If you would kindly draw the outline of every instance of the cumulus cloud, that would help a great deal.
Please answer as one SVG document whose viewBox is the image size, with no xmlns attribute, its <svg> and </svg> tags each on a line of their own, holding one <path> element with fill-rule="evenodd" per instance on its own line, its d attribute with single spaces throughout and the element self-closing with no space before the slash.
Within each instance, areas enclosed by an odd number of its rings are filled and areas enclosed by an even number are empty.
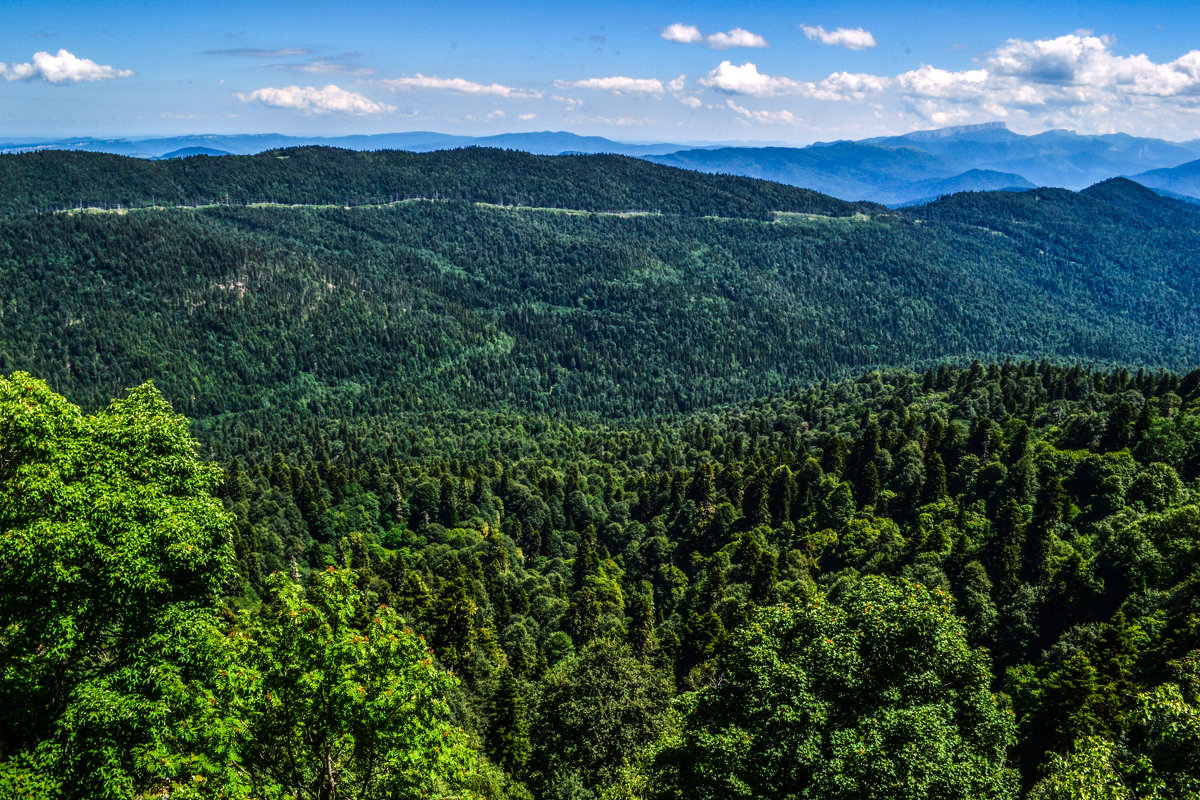
<svg viewBox="0 0 1200 800">
<path fill-rule="evenodd" d="M 831 74 L 821 81 L 806 84 L 808 95 L 815 99 L 834 101 L 862 101 L 868 97 L 885 91 L 892 82 L 889 78 L 874 75 L 867 73 L 852 73 L 843 71 Z"/>
<path fill-rule="evenodd" d="M 1116 39 L 1082 31 L 1050 39 L 1038 40 L 1010 39 L 979 59 L 974 70 L 948 71 L 929 64 L 894 77 L 897 97 L 908 110 L 936 124 L 993 119 L 1025 120 L 1039 127 L 1070 127 L 1097 132 L 1124 130 L 1160 136 L 1172 128 L 1184 136 L 1195 136 L 1195 125 L 1183 120 L 1200 110 L 1200 51 L 1194 50 L 1161 64 L 1143 54 L 1121 55 L 1115 51 Z"/>
<path fill-rule="evenodd" d="M 575 81 L 567 81 L 561 80 L 555 81 L 555 87 L 562 89 L 586 89 L 606 91 L 619 95 L 662 95 L 666 89 L 662 81 L 658 79 L 651 79 L 633 78 L 621 76 L 592 78 Z"/>
<path fill-rule="evenodd" d="M 808 38 L 826 45 L 839 46 L 854 50 L 862 50 L 871 48 L 876 46 L 876 42 L 872 34 L 861 27 L 852 29 L 839 27 L 832 31 L 828 31 L 822 26 L 800 25 L 801 28 Z"/>
<path fill-rule="evenodd" d="M 1049 40 L 1027 41 L 1012 39 L 1007 41 L 986 59 L 985 65 L 994 75 L 1013 77 L 1029 83 L 1053 86 L 1082 86 L 1092 88 L 1108 88 L 1131 94 L 1164 97 L 1194 93 L 1200 88 L 1200 51 L 1192 51 L 1168 63 L 1158 64 L 1145 55 L 1119 56 L 1112 52 L 1114 38 L 1080 34 L 1072 34 Z"/>
<path fill-rule="evenodd" d="M 764 48 L 769 46 L 764 37 L 741 28 L 735 28 L 729 31 L 711 34 L 705 37 L 705 43 L 709 48 L 722 50 L 741 47 L 754 48 Z"/>
<path fill-rule="evenodd" d="M 56 55 L 43 51 L 35 53 L 30 62 L 9 64 L 0 61 L 0 76 L 9 81 L 24 81 L 41 80 L 54 84 L 93 82 L 133 76 L 134 72 L 128 69 L 120 69 L 105 65 L 101 65 L 89 59 L 78 57 L 64 49 L 60 49 Z"/>
<path fill-rule="evenodd" d="M 322 88 L 291 86 L 279 88 L 265 87 L 247 94 L 237 93 L 236 97 L 243 103 L 258 103 L 271 107 L 299 110 L 306 114 L 321 115 L 336 113 L 358 116 L 381 114 L 395 111 L 396 107 L 374 101 L 360 94 L 330 84 Z"/>
<path fill-rule="evenodd" d="M 902 73 L 896 80 L 903 93 L 930 98 L 962 99 L 983 97 L 994 87 L 989 79 L 989 72 L 985 69 L 970 70 L 953 72 L 923 64 L 918 69 Z"/>
<path fill-rule="evenodd" d="M 726 32 L 718 32 L 705 35 L 696 26 L 674 23 L 661 30 L 660 35 L 664 40 L 685 44 L 702 44 L 707 47 L 720 50 L 743 47 L 754 48 L 764 48 L 769 46 L 764 37 L 739 27 L 734 28 Z"/>
<path fill-rule="evenodd" d="M 766 97 L 789 95 L 829 101 L 863 100 L 867 95 L 882 92 L 891 83 L 888 78 L 862 73 L 837 72 L 820 81 L 803 81 L 760 73 L 755 64 L 750 62 L 737 66 L 728 61 L 724 61 L 704 78 L 700 79 L 701 84 L 732 94 Z"/>
<path fill-rule="evenodd" d="M 377 81 L 379 86 L 395 91 L 422 90 L 448 91 L 461 94 L 498 96 L 513 99 L 536 99 L 542 97 L 542 92 L 521 89 L 496 83 L 482 84 L 462 78 L 442 78 L 434 76 L 426 76 L 419 73 L 415 76 Z"/>
<path fill-rule="evenodd" d="M 701 84 L 729 93 L 765 97 L 781 94 L 797 94 L 802 82 L 787 78 L 771 76 L 760 73 L 754 63 L 750 62 L 737 66 L 725 59 L 704 78 L 699 79 Z"/>
<path fill-rule="evenodd" d="M 951 72 L 927 65 L 896 77 L 902 100 L 916 113 L 936 123 L 986 117 L 1002 119 L 1037 115 L 1043 125 L 1074 126 L 1095 130 L 1138 129 L 1158 113 L 1192 113 L 1200 104 L 1200 51 L 1191 51 L 1167 63 L 1156 63 L 1144 54 L 1122 56 L 1114 52 L 1115 39 L 1081 32 L 1050 39 L 1030 41 L 1011 38 L 980 60 L 978 69 Z"/>
<path fill-rule="evenodd" d="M 697 43 L 703 41 L 703 35 L 698 27 L 679 23 L 674 23 L 661 30 L 660 37 L 668 41 L 686 44 Z"/>
<path fill-rule="evenodd" d="M 1069 128 L 1092 134 L 1119 131 L 1183 140 L 1197 138 L 1200 122 L 1200 49 L 1158 61 L 1145 54 L 1121 52 L 1115 39 L 1083 30 L 1058 37 L 1034 40 L 1006 39 L 965 68 L 948 69 L 934 61 L 904 72 L 885 74 L 836 72 L 819 79 L 760 72 L 756 63 L 725 60 L 690 86 L 726 95 L 719 103 L 745 122 L 788 122 L 779 111 L 758 112 L 747 99 L 784 97 L 860 105 L 862 123 L 877 127 L 884 118 L 947 125 L 1002 120 L 1030 129 Z M 857 40 L 842 29 L 831 31 L 805 25 L 805 31 L 814 39 L 844 46 L 868 44 L 866 30 Z M 699 43 L 694 33 L 684 27 L 664 30 L 664 38 Z M 680 91 L 674 96 L 687 105 L 697 106 Z M 807 115 L 805 106 L 791 106 L 794 115 Z"/>
</svg>

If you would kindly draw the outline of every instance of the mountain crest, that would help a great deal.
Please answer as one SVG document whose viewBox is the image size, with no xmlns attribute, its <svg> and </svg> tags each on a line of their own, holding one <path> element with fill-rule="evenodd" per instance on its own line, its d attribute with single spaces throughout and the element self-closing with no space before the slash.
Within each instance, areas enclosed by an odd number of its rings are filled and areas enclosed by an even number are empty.
<svg viewBox="0 0 1200 800">
<path fill-rule="evenodd" d="M 916 131 L 905 135 L 904 138 L 916 140 L 928 140 L 950 138 L 964 134 L 991 131 L 1007 131 L 1006 123 L 1000 121 L 968 125 L 954 126 L 936 129 Z"/>
</svg>

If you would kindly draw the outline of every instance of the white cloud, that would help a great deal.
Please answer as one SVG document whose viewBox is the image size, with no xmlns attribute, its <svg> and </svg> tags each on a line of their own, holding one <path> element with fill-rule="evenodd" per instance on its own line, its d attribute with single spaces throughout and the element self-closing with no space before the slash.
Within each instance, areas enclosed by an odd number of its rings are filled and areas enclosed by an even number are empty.
<svg viewBox="0 0 1200 800">
<path fill-rule="evenodd" d="M 904 93 L 931 98 L 950 98 L 954 99 L 977 98 L 986 95 L 989 90 L 989 72 L 983 69 L 953 72 L 923 64 L 921 68 L 897 75 L 897 83 Z"/>
<path fill-rule="evenodd" d="M 737 104 L 730 98 L 726 103 L 728 107 L 737 113 L 742 119 L 755 122 L 771 124 L 797 125 L 804 121 L 787 110 L 772 111 L 758 110 L 751 110 Z"/>
<path fill-rule="evenodd" d="M 997 38 L 996 45 L 967 64 L 951 67 L 937 58 L 916 68 L 891 73 L 835 72 L 816 79 L 810 74 L 761 72 L 755 62 L 726 60 L 689 81 L 665 83 L 663 90 L 689 109 L 719 108 L 748 124 L 796 124 L 780 111 L 756 111 L 751 98 L 790 98 L 787 112 L 811 125 L 832 121 L 844 135 L 884 133 L 913 126 L 928 127 L 1002 120 L 1021 131 L 1067 128 L 1086 133 L 1124 132 L 1180 140 L 1200 138 L 1200 48 L 1157 59 L 1143 53 L 1123 51 L 1113 37 L 1082 31 L 1035 40 Z M 847 47 L 874 47 L 875 39 L 866 29 L 829 29 L 802 25 L 804 32 L 816 41 Z M 661 31 L 664 39 L 696 45 L 706 45 L 705 31 L 679 23 Z M 818 110 L 811 102 L 837 102 L 851 107 L 834 119 L 832 110 Z"/>
<path fill-rule="evenodd" d="M 1097 132 L 1124 130 L 1160 136 L 1171 127 L 1182 128 L 1185 136 L 1195 136 L 1195 128 L 1181 120 L 1200 106 L 1200 51 L 1193 50 L 1169 62 L 1157 63 L 1144 54 L 1120 55 L 1114 52 L 1115 39 L 1082 31 L 1051 39 L 1033 41 L 1010 39 L 979 60 L 977 69 L 952 72 L 929 65 L 896 76 L 897 95 L 908 110 L 938 125 L 986 119 L 1015 119 L 1039 127 L 1066 127 Z"/>
<path fill-rule="evenodd" d="M 56 55 L 43 51 L 35 53 L 31 62 L 8 64 L 0 61 L 0 76 L 9 81 L 24 80 L 29 81 L 38 79 L 55 84 L 91 82 L 134 76 L 134 71 L 127 69 L 118 69 L 111 66 L 101 65 L 89 59 L 78 57 L 64 49 L 60 49 Z"/>
<path fill-rule="evenodd" d="M 395 111 L 396 107 L 374 101 L 364 96 L 330 84 L 323 88 L 291 86 L 281 88 L 265 87 L 247 94 L 237 93 L 236 97 L 243 103 L 260 103 L 266 106 L 299 110 L 307 114 L 319 115 L 339 113 L 357 116 L 380 114 Z"/>
<path fill-rule="evenodd" d="M 535 119 L 538 115 L 534 113 L 524 113 L 519 115 L 518 114 L 518 119 L 524 121 L 529 121 Z"/>
<path fill-rule="evenodd" d="M 765 97 L 781 94 L 796 94 L 803 83 L 791 79 L 766 75 L 758 72 L 757 66 L 751 61 L 737 67 L 727 60 L 722 62 L 704 78 L 700 79 L 701 84 L 730 93 Z"/>
<path fill-rule="evenodd" d="M 837 28 L 832 31 L 828 31 L 821 26 L 800 25 L 801 28 L 809 39 L 828 45 L 845 47 L 852 50 L 862 50 L 871 48 L 876 46 L 876 42 L 872 34 L 860 27 L 852 29 L 846 28 Z"/>
<path fill-rule="evenodd" d="M 737 67 L 728 61 L 724 61 L 704 78 L 700 79 L 700 84 L 733 94 L 766 97 L 782 95 L 791 95 L 829 101 L 863 100 L 868 95 L 884 91 L 891 81 L 887 78 L 863 73 L 840 72 L 832 74 L 819 82 L 801 81 L 789 78 L 766 75 L 759 72 L 755 64 L 750 62 Z"/>
<path fill-rule="evenodd" d="M 569 97 L 558 95 L 551 95 L 549 99 L 555 102 L 562 103 L 567 106 L 567 111 L 571 111 L 583 105 L 584 105 L 583 101 L 576 98 Z"/>
<path fill-rule="evenodd" d="M 1011 38 L 981 60 L 979 69 L 953 72 L 926 65 L 896 77 L 901 96 L 915 112 L 935 122 L 966 117 L 1008 118 L 1014 115 L 1046 114 L 1045 123 L 1103 130 L 1116 124 L 1131 129 L 1139 127 L 1142 119 L 1159 111 L 1190 111 L 1200 100 L 1200 51 L 1191 51 L 1168 63 L 1156 63 L 1144 54 L 1123 56 L 1113 53 L 1114 39 L 1080 32 L 1052 39 L 1029 41 Z"/>
<path fill-rule="evenodd" d="M 705 43 L 709 48 L 722 50 L 741 47 L 756 48 L 765 48 L 769 46 L 764 37 L 741 28 L 735 28 L 729 31 L 711 34 L 705 37 Z"/>
<path fill-rule="evenodd" d="M 834 101 L 862 101 L 869 96 L 884 92 L 891 83 L 889 78 L 863 73 L 837 72 L 816 83 L 806 83 L 807 95 L 815 99 Z"/>
<path fill-rule="evenodd" d="M 660 34 L 663 39 L 674 42 L 687 44 L 700 42 L 703 38 L 701 31 L 696 26 L 685 25 L 681 23 L 674 23 L 663 29 Z"/>
<path fill-rule="evenodd" d="M 734 28 L 726 32 L 719 32 L 705 35 L 695 26 L 673 23 L 659 33 L 664 40 L 685 44 L 702 44 L 708 48 L 721 50 L 741 47 L 756 48 L 765 48 L 769 46 L 764 37 L 739 27 Z"/>
<path fill-rule="evenodd" d="M 661 95 L 665 89 L 663 82 L 657 79 L 644 79 L 619 76 L 593 78 L 574 81 L 555 80 L 555 87 L 562 89 L 588 89 L 606 91 L 619 95 Z"/>
<path fill-rule="evenodd" d="M 540 91 L 520 89 L 496 83 L 482 84 L 462 78 L 443 78 L 418 74 L 414 76 L 395 79 L 380 80 L 377 84 L 393 91 L 418 90 L 434 90 L 476 95 L 490 95 L 513 99 L 535 99 L 543 97 Z"/>
<path fill-rule="evenodd" d="M 1200 86 L 1200 51 L 1192 51 L 1171 62 L 1158 64 L 1145 55 L 1119 56 L 1112 53 L 1113 38 L 1079 34 L 1072 34 L 1049 40 L 1027 41 L 1015 39 L 1008 40 L 986 60 L 985 66 L 998 76 L 1010 76 L 1029 83 L 1053 86 L 1080 86 L 1092 89 L 1107 88 L 1130 94 L 1165 97 L 1196 92 Z"/>
</svg>

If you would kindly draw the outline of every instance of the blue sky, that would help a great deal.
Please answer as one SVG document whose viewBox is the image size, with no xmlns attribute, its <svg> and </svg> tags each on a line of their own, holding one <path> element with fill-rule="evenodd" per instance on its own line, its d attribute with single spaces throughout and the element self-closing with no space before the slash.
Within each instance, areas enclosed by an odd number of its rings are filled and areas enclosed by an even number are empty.
<svg viewBox="0 0 1200 800">
<path fill-rule="evenodd" d="M 1063 127 L 1087 133 L 1123 132 L 1178 140 L 1200 138 L 1200 4 L 1136 2 L 846 3 L 621 2 L 602 4 L 289 0 L 285 3 L 220 0 L 196 2 L 1 0 L 0 5 L 0 138 L 278 132 L 311 136 L 425 130 L 481 135 L 527 130 L 566 130 L 632 141 L 773 141 L 799 144 L 998 120 L 1023 133 Z"/>
</svg>

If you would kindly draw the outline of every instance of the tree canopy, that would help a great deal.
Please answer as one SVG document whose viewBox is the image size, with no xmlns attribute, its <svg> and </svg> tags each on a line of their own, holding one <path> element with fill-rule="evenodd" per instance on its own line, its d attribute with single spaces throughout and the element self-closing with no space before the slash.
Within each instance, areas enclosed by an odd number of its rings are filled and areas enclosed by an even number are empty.
<svg viewBox="0 0 1200 800">
<path fill-rule="evenodd" d="M 218 601 L 233 584 L 232 516 L 212 494 L 223 470 L 199 460 L 187 424 L 150 384 L 138 387 L 95 414 L 86 415 L 27 374 L 0 377 L 0 722 L 0 794 L 36 798 L 311 798 L 315 800 L 486 794 L 504 797 L 503 783 L 453 721 L 447 699 L 457 682 L 435 663 L 433 652 L 396 613 L 356 588 L 352 572 L 330 568 L 302 586 L 283 574 L 272 576 L 265 604 L 231 623 L 218 617 Z"/>
<path fill-rule="evenodd" d="M 1014 741 L 1015 722 L 1011 710 L 992 690 L 987 655 L 970 647 L 949 595 L 908 582 L 868 576 L 834 600 L 818 593 L 808 603 L 764 608 L 732 638 L 714 683 L 699 692 L 677 753 L 682 791 L 689 796 L 763 798 L 1007 798 L 1015 795 L 1016 775 L 1006 767 L 1006 750 Z"/>
<path fill-rule="evenodd" d="M 169 746 L 163 737 L 190 714 L 202 694 L 196 687 L 207 675 L 206 634 L 215 621 L 215 604 L 230 576 L 232 518 L 211 494 L 223 474 L 218 466 L 199 462 L 186 420 L 174 413 L 153 386 L 143 385 L 95 414 L 87 416 L 26 374 L 0 379 L 0 587 L 0 753 L 5 770 L 24 763 L 43 763 L 67 796 L 123 797 L 152 788 L 160 748 Z"/>
</svg>

